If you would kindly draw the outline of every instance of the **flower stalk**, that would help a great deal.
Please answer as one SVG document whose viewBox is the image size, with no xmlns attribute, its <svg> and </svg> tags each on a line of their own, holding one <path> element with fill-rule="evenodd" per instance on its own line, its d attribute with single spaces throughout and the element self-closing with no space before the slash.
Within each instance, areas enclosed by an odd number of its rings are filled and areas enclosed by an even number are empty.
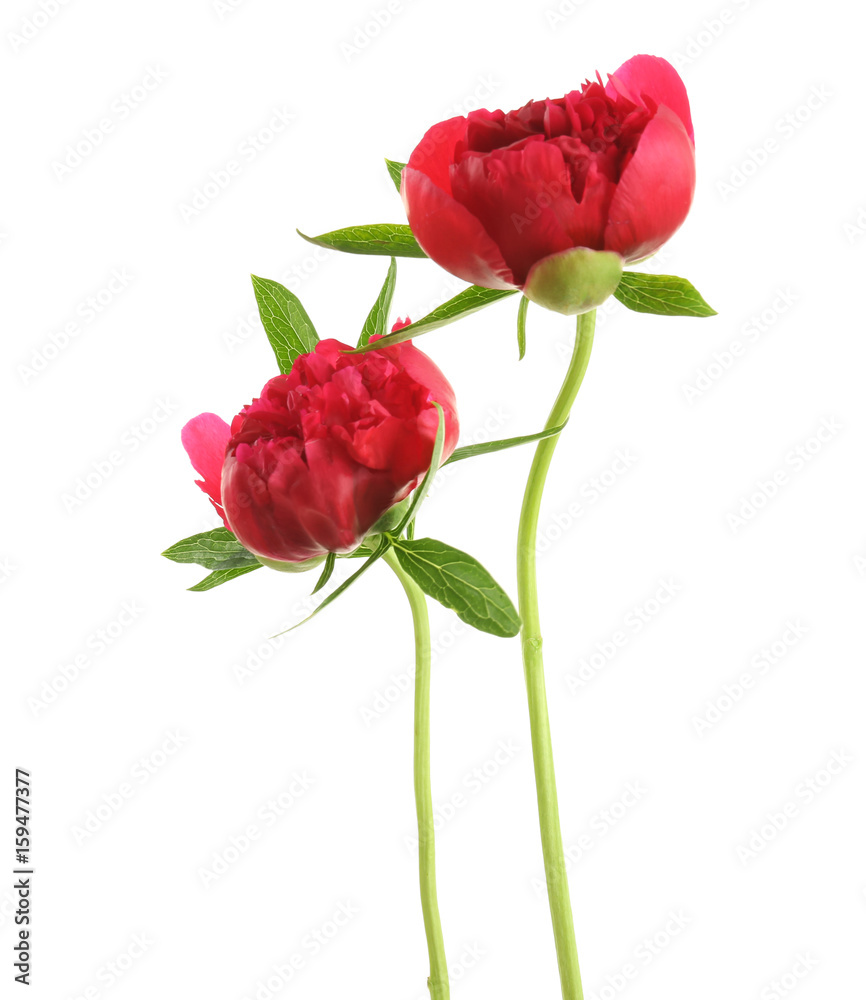
<svg viewBox="0 0 866 1000">
<path fill-rule="evenodd" d="M 538 520 L 545 482 L 559 434 L 541 440 L 537 446 L 527 481 L 518 529 L 517 566 L 519 611 L 522 619 L 521 641 L 527 694 L 544 866 L 563 1000 L 583 1000 L 583 995 L 561 832 L 544 674 L 540 620 L 537 595 L 536 550 Z M 587 367 L 593 341 L 596 314 L 594 310 L 578 316 L 574 349 L 566 376 L 549 415 L 545 429 L 558 427 L 567 420 Z"/>
<path fill-rule="evenodd" d="M 449 981 L 436 887 L 434 815 L 430 775 L 430 696 L 431 650 L 429 620 L 425 595 L 411 577 L 402 568 L 392 548 L 383 557 L 394 572 L 404 589 L 412 612 L 415 641 L 414 772 L 414 781 L 418 834 L 420 894 L 430 965 L 430 974 L 427 982 L 432 1000 L 450 1000 Z"/>
</svg>

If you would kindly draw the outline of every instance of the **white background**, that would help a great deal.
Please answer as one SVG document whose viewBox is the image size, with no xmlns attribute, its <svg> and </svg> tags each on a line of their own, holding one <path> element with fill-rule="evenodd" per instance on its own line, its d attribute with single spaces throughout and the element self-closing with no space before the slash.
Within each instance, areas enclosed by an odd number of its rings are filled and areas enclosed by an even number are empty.
<svg viewBox="0 0 866 1000">
<path fill-rule="evenodd" d="M 319 4 L 79 0 L 7 0 L 2 13 L 2 287 L 4 455 L 2 558 L 3 674 L 0 931 L 3 993 L 12 996 L 13 768 L 31 770 L 35 800 L 34 995 L 41 998 L 424 997 L 427 970 L 411 836 L 411 629 L 403 596 L 384 564 L 304 630 L 270 643 L 268 637 L 299 618 L 313 579 L 260 572 L 203 595 L 185 592 L 199 575 L 159 557 L 168 543 L 217 523 L 179 444 L 182 423 L 204 409 L 230 417 L 276 372 L 264 334 L 254 322 L 250 272 L 281 280 L 301 296 L 321 335 L 353 341 L 384 276 L 387 260 L 318 253 L 296 235 L 357 223 L 406 221 L 381 157 L 405 160 L 428 125 L 476 106 L 516 108 L 531 97 L 558 96 L 641 51 L 676 59 L 692 96 L 699 182 L 692 215 L 652 266 L 689 277 L 720 313 L 711 320 L 654 318 L 605 307 L 587 379 L 553 466 L 542 517 L 541 594 L 563 826 L 587 998 L 759 998 L 861 996 L 866 895 L 864 788 L 864 340 L 858 305 L 866 247 L 861 91 L 862 22 L 779 0 L 701 4 L 598 3 L 496 3 L 400 0 L 382 31 L 370 19 L 386 0 Z M 440 807 L 462 794 L 439 835 L 440 905 L 457 998 L 559 996 L 546 904 L 533 886 L 541 870 L 519 644 L 472 633 L 434 606 L 434 793 Z M 530 308 L 527 359 L 517 363 L 514 299 L 419 341 L 450 376 L 460 401 L 464 442 L 531 432 L 541 427 L 568 355 L 572 321 Z M 435 488 L 418 529 L 473 552 L 514 593 L 513 547 L 528 448 L 457 466 Z M 463 287 L 427 261 L 400 261 L 395 311 L 416 318 Z M 233 159 L 243 168 L 194 215 L 182 207 Z M 343 904 L 355 913 L 317 955 L 309 937 Z M 270 826 L 268 802 L 291 787 L 294 773 L 314 781 Z M 295 954 L 304 966 L 277 992 L 257 986 Z M 64 158 L 94 128 L 103 141 L 69 171 Z M 231 845 L 253 823 L 261 835 L 240 858 Z M 753 683 L 734 703 L 724 692 L 746 673 Z M 219 878 L 203 878 L 221 854 L 235 861 Z M 620 630 L 629 641 L 605 657 Z M 664 581 L 673 597 L 653 603 Z"/>
</svg>

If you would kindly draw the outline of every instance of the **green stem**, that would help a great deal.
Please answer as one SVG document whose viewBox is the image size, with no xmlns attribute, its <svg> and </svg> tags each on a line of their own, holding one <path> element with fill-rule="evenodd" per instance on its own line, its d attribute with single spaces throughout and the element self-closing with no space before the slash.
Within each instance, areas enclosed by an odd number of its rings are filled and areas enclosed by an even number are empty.
<svg viewBox="0 0 866 1000">
<path fill-rule="evenodd" d="M 518 532 L 517 566 L 519 609 L 522 621 L 521 639 L 528 704 L 544 866 L 563 1000 L 583 1000 L 583 996 L 560 825 L 542 654 L 542 640 L 539 617 L 536 572 L 536 547 L 538 519 L 546 477 L 559 435 L 540 440 L 536 448 L 525 491 Z M 595 325 L 595 310 L 578 317 L 574 350 L 565 379 L 550 413 L 545 429 L 561 425 L 568 417 L 588 365 Z"/>
<path fill-rule="evenodd" d="M 427 981 L 432 1000 L 448 1000 L 450 993 L 446 958 L 437 898 L 435 867 L 434 817 L 430 775 L 430 698 L 431 644 L 426 599 L 422 591 L 401 567 L 392 548 L 383 557 L 395 573 L 405 591 L 413 616 L 416 658 L 414 737 L 414 782 L 418 831 L 419 871 L 422 909 L 430 963 L 430 975 Z"/>
</svg>

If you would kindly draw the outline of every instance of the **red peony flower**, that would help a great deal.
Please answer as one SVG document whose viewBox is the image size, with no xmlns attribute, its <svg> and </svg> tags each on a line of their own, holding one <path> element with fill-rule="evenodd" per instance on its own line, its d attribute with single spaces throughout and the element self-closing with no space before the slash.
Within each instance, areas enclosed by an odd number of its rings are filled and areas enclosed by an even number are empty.
<svg viewBox="0 0 866 1000">
<path fill-rule="evenodd" d="M 258 397 L 235 417 L 230 427 L 214 414 L 201 414 L 183 428 L 183 444 L 202 480 L 198 482 L 240 542 L 262 559 L 299 563 L 332 552 L 352 552 L 386 511 L 409 494 L 428 470 L 439 420 L 434 401 L 442 407 L 445 420 L 444 461 L 456 447 L 459 428 L 453 389 L 433 362 L 409 342 L 361 354 L 349 354 L 350 347 L 332 339 L 318 342 L 314 352 L 297 357 L 289 373 L 270 379 Z"/>
<path fill-rule="evenodd" d="M 695 185 L 695 153 L 689 103 L 684 84 L 674 68 L 662 58 L 639 54 L 618 68 L 605 87 L 599 78 L 562 98 L 534 101 L 513 112 L 478 110 L 433 126 L 414 150 L 403 173 L 401 191 L 410 226 L 424 251 L 445 269 L 467 281 L 493 288 L 525 288 L 535 265 L 549 256 L 580 247 L 615 253 L 628 264 L 655 253 L 683 223 L 691 204 Z"/>
</svg>

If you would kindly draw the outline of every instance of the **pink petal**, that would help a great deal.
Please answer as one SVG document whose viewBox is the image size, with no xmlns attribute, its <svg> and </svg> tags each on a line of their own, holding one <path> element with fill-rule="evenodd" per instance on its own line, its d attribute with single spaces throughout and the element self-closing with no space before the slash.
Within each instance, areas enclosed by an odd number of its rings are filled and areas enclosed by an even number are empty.
<svg viewBox="0 0 866 1000">
<path fill-rule="evenodd" d="M 648 55 L 635 55 L 611 75 L 605 91 L 611 96 L 619 92 L 635 103 L 645 103 L 643 96 L 647 96 L 657 104 L 670 108 L 681 120 L 690 138 L 695 141 L 688 97 L 684 83 L 673 66 L 664 58 Z"/>
<path fill-rule="evenodd" d="M 506 264 L 501 253 L 478 219 L 433 182 L 427 174 L 407 166 L 403 171 L 402 195 L 410 227 L 422 248 L 440 266 L 466 281 L 492 288 L 506 289 L 515 287 L 512 273 Z"/>
<path fill-rule="evenodd" d="M 634 155 L 622 175 L 612 202 L 605 232 L 605 249 L 619 253 L 629 263 L 643 258 L 657 251 L 673 234 L 685 220 L 693 198 L 695 186 L 695 163 L 694 146 L 678 116 L 663 104 L 644 131 Z"/>
<path fill-rule="evenodd" d="M 221 516 L 225 519 L 221 506 L 221 482 L 223 461 L 231 432 L 228 424 L 218 416 L 212 413 L 204 413 L 195 417 L 184 426 L 181 434 L 183 446 L 187 453 L 194 468 L 203 478 L 195 482 L 210 498 Z"/>
</svg>

